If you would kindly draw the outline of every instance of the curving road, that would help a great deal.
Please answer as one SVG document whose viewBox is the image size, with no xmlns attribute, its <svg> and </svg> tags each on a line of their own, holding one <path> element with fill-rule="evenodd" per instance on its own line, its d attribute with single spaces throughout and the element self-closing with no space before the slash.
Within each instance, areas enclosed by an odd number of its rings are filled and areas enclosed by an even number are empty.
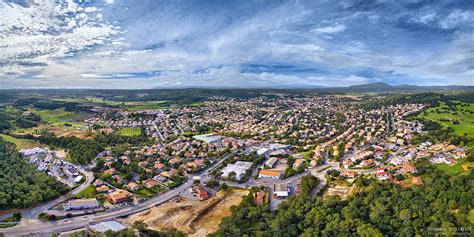
<svg viewBox="0 0 474 237">
<path fill-rule="evenodd" d="M 75 217 L 57 221 L 45 222 L 38 220 L 35 218 L 28 218 L 16 226 L 0 230 L 5 236 L 49 236 L 54 233 L 77 229 L 87 226 L 92 223 L 108 220 L 144 211 L 154 206 L 164 203 L 186 191 L 193 183 L 193 179 L 187 179 L 187 181 L 175 188 L 161 193 L 149 199 L 142 203 L 115 209 L 105 212 L 82 216 L 80 217 Z M 49 203 L 30 210 L 29 216 L 33 217 L 53 206 L 54 206 L 65 200 L 70 194 L 57 199 Z M 207 181 L 210 179 L 206 172 L 217 167 L 226 159 L 234 153 L 230 153 L 200 172 L 191 175 L 202 175 L 200 180 Z M 74 193 L 82 191 L 75 188 Z M 91 182 L 92 179 L 86 179 Z"/>
<path fill-rule="evenodd" d="M 70 218 L 62 220 L 47 222 L 40 221 L 35 218 L 30 218 L 13 227 L 1 229 L 0 232 L 7 236 L 49 236 L 53 233 L 55 233 L 82 228 L 94 223 L 130 215 L 147 210 L 152 207 L 166 202 L 176 197 L 187 190 L 193 183 L 193 179 L 188 177 L 187 181 L 175 188 L 161 193 L 141 203 L 111 210 L 105 212 Z M 295 181 L 305 175 L 310 173 L 322 181 L 314 191 L 319 189 L 325 186 L 326 182 L 324 175 L 327 167 L 339 168 L 339 164 L 335 162 L 330 162 L 326 166 L 309 169 L 302 173 L 284 180 L 266 179 L 252 180 L 246 183 L 241 184 L 226 182 L 230 186 L 245 188 L 256 186 L 271 186 L 277 183 L 286 183 Z M 199 176 L 203 182 L 212 179 L 208 176 L 208 172 L 219 166 L 226 159 L 234 153 L 230 153 L 202 171 L 189 176 Z M 49 203 L 36 208 L 30 212 L 30 217 L 37 217 L 38 214 L 59 203 L 67 197 L 62 197 Z M 92 178 L 86 180 L 92 182 Z"/>
</svg>

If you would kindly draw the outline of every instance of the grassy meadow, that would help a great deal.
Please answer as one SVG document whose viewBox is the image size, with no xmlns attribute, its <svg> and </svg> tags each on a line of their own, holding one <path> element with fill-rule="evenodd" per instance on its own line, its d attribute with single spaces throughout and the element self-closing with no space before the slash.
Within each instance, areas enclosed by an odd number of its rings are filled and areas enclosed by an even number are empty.
<svg viewBox="0 0 474 237">
<path fill-rule="evenodd" d="M 457 103 L 454 110 L 450 109 L 444 102 L 440 102 L 439 106 L 432 108 L 430 108 L 423 112 L 418 115 L 418 118 L 425 120 L 430 120 L 438 123 L 444 127 L 451 127 L 457 135 L 466 135 L 474 138 L 474 103 L 470 103 L 456 102 Z"/>
</svg>

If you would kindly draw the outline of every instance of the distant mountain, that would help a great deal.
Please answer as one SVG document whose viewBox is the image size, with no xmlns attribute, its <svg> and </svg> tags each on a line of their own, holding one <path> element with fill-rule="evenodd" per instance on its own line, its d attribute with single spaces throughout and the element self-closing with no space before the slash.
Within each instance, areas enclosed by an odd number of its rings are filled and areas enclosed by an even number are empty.
<svg viewBox="0 0 474 237">
<path fill-rule="evenodd" d="M 429 86 L 403 85 L 392 85 L 382 82 L 376 82 L 374 83 L 370 83 L 366 84 L 356 85 L 345 87 L 331 88 L 327 88 L 327 90 L 337 91 L 342 92 L 404 92 L 425 91 L 448 90 L 470 90 L 474 89 L 474 86 L 460 86 L 456 85 L 438 86 Z"/>
<path fill-rule="evenodd" d="M 347 89 L 352 90 L 362 90 L 377 91 L 381 91 L 392 90 L 393 88 L 393 86 L 383 82 L 376 82 L 372 83 L 358 85 L 355 85 L 347 87 Z"/>
</svg>

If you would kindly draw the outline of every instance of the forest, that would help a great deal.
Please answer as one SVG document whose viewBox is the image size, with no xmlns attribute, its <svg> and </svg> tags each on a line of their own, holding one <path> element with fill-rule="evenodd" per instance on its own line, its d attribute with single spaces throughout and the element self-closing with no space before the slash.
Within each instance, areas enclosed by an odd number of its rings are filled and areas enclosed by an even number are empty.
<svg viewBox="0 0 474 237">
<path fill-rule="evenodd" d="M 51 177 L 44 173 L 37 172 L 34 166 L 27 163 L 25 159 L 21 158 L 15 150 L 15 145 L 7 142 L 0 138 L 0 210 L 5 210 L 15 208 L 23 208 L 31 206 L 35 204 L 47 201 L 52 199 L 67 191 L 67 188 L 63 185 L 57 182 Z"/>
<path fill-rule="evenodd" d="M 82 164 L 89 164 L 98 154 L 104 150 L 103 144 L 93 140 L 86 140 L 75 137 L 57 137 L 53 135 L 49 134 L 39 137 L 38 141 L 42 143 L 42 144 L 46 144 L 53 148 L 58 147 L 67 149 L 69 158 L 75 163 Z"/>
<path fill-rule="evenodd" d="M 451 178 L 438 172 L 432 174 L 432 179 L 426 180 L 424 185 L 407 188 L 401 188 L 391 183 L 383 183 L 374 179 L 356 179 L 358 191 L 345 200 L 332 196 L 325 199 L 318 197 L 313 201 L 305 190 L 298 196 L 289 198 L 287 202 L 281 203 L 276 212 L 270 212 L 267 207 L 256 205 L 253 201 L 251 194 L 244 199 L 239 207 L 233 208 L 233 214 L 222 221 L 218 232 L 213 236 L 346 236 L 350 235 L 369 236 L 412 236 L 457 235 L 468 234 L 469 227 L 472 231 L 473 224 L 468 220 L 470 211 L 474 205 L 474 173 L 471 169 L 470 174 Z"/>
</svg>

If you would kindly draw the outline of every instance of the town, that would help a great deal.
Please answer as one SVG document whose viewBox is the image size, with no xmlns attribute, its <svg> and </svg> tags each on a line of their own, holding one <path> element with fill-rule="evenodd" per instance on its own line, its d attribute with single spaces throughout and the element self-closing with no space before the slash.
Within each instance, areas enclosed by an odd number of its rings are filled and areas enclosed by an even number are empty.
<svg viewBox="0 0 474 237">
<path fill-rule="evenodd" d="M 97 105 L 92 109 L 94 116 L 86 118 L 82 129 L 101 134 L 121 134 L 132 137 L 148 137 L 142 143 L 130 145 L 124 144 L 109 147 L 97 154 L 90 164 L 76 165 L 69 161 L 63 151 L 57 151 L 46 146 L 20 150 L 21 157 L 37 167 L 37 171 L 46 173 L 73 190 L 75 195 L 56 200 L 30 215 L 46 221 L 57 221 L 94 215 L 97 220 L 100 216 L 121 217 L 136 213 L 179 196 L 188 200 L 205 201 L 216 195 L 223 186 L 246 189 L 254 187 L 262 190 L 254 194 L 255 203 L 268 205 L 270 210 L 274 210 L 289 197 L 300 194 L 302 176 L 311 175 L 321 180 L 312 195 L 330 183 L 325 195 L 338 195 L 344 198 L 351 193 L 357 177 L 371 178 L 406 186 L 424 184 L 414 164 L 420 160 L 434 164 L 455 165 L 458 159 L 466 158 L 465 147 L 425 140 L 414 143 L 412 138 L 428 133 L 422 121 L 405 119 L 426 109 L 426 104 L 397 104 L 367 109 L 361 107 L 361 98 L 357 96 L 334 96 L 326 95 L 306 97 L 281 96 L 268 101 L 261 98 L 243 99 L 214 97 L 198 106 L 190 106 L 174 108 L 136 110 L 132 111 Z M 127 227 L 113 219 L 102 223 L 86 226 L 86 230 L 95 232 L 99 225 L 106 230 L 121 230 Z"/>
</svg>

